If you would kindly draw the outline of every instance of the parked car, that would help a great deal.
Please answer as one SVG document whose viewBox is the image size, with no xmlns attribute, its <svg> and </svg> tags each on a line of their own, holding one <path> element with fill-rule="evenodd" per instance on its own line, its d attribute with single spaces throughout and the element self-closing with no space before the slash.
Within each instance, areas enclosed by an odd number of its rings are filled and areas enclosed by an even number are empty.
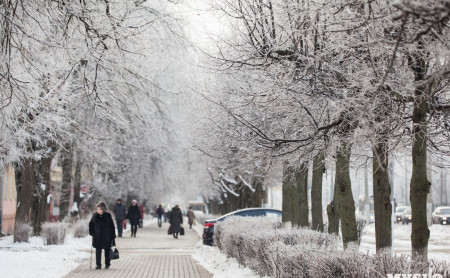
<svg viewBox="0 0 450 278">
<path fill-rule="evenodd" d="M 432 224 L 444 224 L 442 225 L 450 224 L 450 207 L 446 206 L 442 206 L 436 208 L 432 215 Z"/>
<path fill-rule="evenodd" d="M 219 222 L 223 221 L 227 218 L 231 216 L 252 217 L 268 217 L 274 219 L 274 222 L 278 222 L 281 223 L 281 218 L 282 212 L 276 209 L 254 208 L 247 208 L 249 209 L 244 209 L 231 212 L 220 217 L 216 219 L 206 220 L 204 222 L 202 239 L 204 245 L 213 245 L 214 239 L 213 240 L 215 225 Z"/>
<path fill-rule="evenodd" d="M 402 225 L 403 224 L 407 224 L 411 223 L 412 219 L 411 209 L 405 209 L 401 216 Z"/>
<path fill-rule="evenodd" d="M 407 209 L 412 209 L 408 206 L 397 206 L 395 212 L 395 222 L 398 223 L 401 221 L 401 216 L 403 212 Z"/>
</svg>

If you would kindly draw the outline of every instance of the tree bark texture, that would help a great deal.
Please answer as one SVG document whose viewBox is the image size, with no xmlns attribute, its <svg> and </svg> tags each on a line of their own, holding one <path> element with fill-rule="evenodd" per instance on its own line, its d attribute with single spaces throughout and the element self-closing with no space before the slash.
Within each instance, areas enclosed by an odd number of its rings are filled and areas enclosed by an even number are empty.
<svg viewBox="0 0 450 278">
<path fill-rule="evenodd" d="M 15 225 L 14 242 L 18 241 L 17 233 L 18 229 L 17 227 L 23 224 L 29 224 L 29 216 L 31 206 L 33 199 L 34 188 L 36 183 L 35 178 L 35 163 L 33 159 L 25 159 L 20 169 L 17 174 L 18 178 L 16 181 L 17 195 L 17 206 L 15 220 Z"/>
<path fill-rule="evenodd" d="M 81 151 L 76 152 L 76 160 L 74 176 L 74 200 L 77 204 L 80 215 L 81 215 L 81 209 L 80 205 L 82 201 L 82 198 L 80 197 L 81 183 L 81 174 L 82 164 L 81 155 Z"/>
<path fill-rule="evenodd" d="M 282 221 L 284 226 L 288 222 L 292 222 L 295 217 L 295 212 L 293 208 L 296 201 L 296 190 L 294 182 L 294 168 L 286 164 L 284 170 L 283 174 L 282 193 Z"/>
<path fill-rule="evenodd" d="M 356 246 L 358 241 L 357 230 L 354 201 L 351 188 L 351 183 L 349 170 L 349 166 L 351 150 L 351 144 L 342 141 L 337 152 L 336 167 L 336 188 L 339 201 L 338 203 L 341 226 L 344 248 L 349 247 L 349 244 Z"/>
<path fill-rule="evenodd" d="M 252 192 L 251 205 L 251 207 L 262 207 L 264 196 L 265 198 L 265 191 L 263 187 L 263 180 L 264 180 L 263 176 L 259 175 L 256 175 L 253 179 L 252 185 L 255 190 L 255 192 Z"/>
<path fill-rule="evenodd" d="M 373 145 L 373 188 L 374 204 L 375 224 L 376 246 L 377 252 L 382 251 L 384 249 L 392 247 L 392 224 L 391 217 L 392 219 L 391 190 L 391 186 L 389 182 L 388 167 L 388 144 L 386 138 L 378 138 L 378 141 Z"/>
<path fill-rule="evenodd" d="M 62 164 L 61 162 L 62 170 L 62 176 L 61 191 L 60 202 L 59 206 L 60 208 L 59 221 L 63 221 L 66 216 L 68 216 L 69 212 L 70 194 L 72 182 L 73 160 L 73 144 L 71 142 L 64 144 L 64 148 L 62 151 Z"/>
<path fill-rule="evenodd" d="M 431 184 L 427 177 L 427 106 L 426 89 L 424 85 L 417 85 L 415 92 L 415 97 L 413 113 L 413 131 L 414 139 L 412 149 L 412 173 L 410 189 L 410 198 L 412 214 L 412 230 L 411 234 L 412 250 L 412 256 L 416 259 L 426 260 L 428 244 L 430 233 L 427 222 L 427 195 L 430 191 Z M 426 72 L 426 64 L 425 60 L 421 58 L 415 59 L 413 68 L 416 82 L 424 81 Z"/>
<path fill-rule="evenodd" d="M 327 206 L 328 226 L 328 233 L 331 234 L 336 234 L 336 236 L 339 232 L 339 222 L 340 218 L 339 211 L 339 201 L 338 196 L 337 183 L 334 184 L 334 188 L 333 201 Z"/>
<path fill-rule="evenodd" d="M 293 221 L 293 225 L 301 227 L 309 227 L 309 222 L 308 218 L 309 214 L 308 201 L 307 187 L 308 173 L 308 163 L 306 162 L 301 164 L 299 168 L 295 170 L 295 182 L 298 204 L 295 204 L 294 209 L 297 210 L 296 217 Z"/>
<path fill-rule="evenodd" d="M 322 188 L 323 174 L 325 171 L 323 160 L 323 155 L 316 155 L 313 161 L 313 172 L 311 192 L 311 203 L 312 225 L 312 229 L 322 232 L 324 231 L 323 217 L 322 206 Z"/>
</svg>

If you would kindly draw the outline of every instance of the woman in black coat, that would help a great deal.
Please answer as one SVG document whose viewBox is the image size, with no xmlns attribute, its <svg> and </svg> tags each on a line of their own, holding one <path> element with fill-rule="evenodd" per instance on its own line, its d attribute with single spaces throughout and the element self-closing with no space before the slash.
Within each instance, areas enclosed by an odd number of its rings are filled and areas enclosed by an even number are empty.
<svg viewBox="0 0 450 278">
<path fill-rule="evenodd" d="M 177 205 L 172 209 L 170 219 L 170 224 L 172 228 L 172 231 L 173 237 L 177 239 L 181 229 L 181 224 L 183 224 L 183 218 L 182 213 L 178 205 Z"/>
<path fill-rule="evenodd" d="M 141 218 L 141 214 L 136 200 L 133 200 L 131 204 L 128 209 L 127 216 L 126 218 L 130 220 L 129 221 L 131 226 L 131 237 L 136 237 L 137 227 Z"/>
<path fill-rule="evenodd" d="M 110 266 L 110 252 L 111 246 L 115 246 L 115 236 L 116 238 L 114 222 L 110 213 L 107 212 L 107 205 L 103 202 L 99 202 L 97 205 L 97 212 L 94 213 L 89 223 L 89 234 L 93 237 L 92 241 L 92 245 L 96 250 L 96 269 L 101 269 L 101 257 L 102 249 L 106 250 L 105 251 L 105 269 L 108 269 Z"/>
</svg>

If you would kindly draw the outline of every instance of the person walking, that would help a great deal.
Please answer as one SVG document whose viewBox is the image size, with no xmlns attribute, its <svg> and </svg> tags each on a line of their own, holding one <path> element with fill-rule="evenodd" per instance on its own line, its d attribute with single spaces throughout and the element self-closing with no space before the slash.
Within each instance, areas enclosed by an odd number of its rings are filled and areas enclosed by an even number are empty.
<svg viewBox="0 0 450 278">
<path fill-rule="evenodd" d="M 187 213 L 188 221 L 188 223 L 190 227 L 191 230 L 192 228 L 192 224 L 194 223 L 195 215 L 193 210 L 191 206 L 190 206 Z"/>
<path fill-rule="evenodd" d="M 97 211 L 93 213 L 93 215 L 89 223 L 89 233 L 92 237 L 92 245 L 96 250 L 96 269 L 101 269 L 101 259 L 102 249 L 104 250 L 105 258 L 105 269 L 109 269 L 110 265 L 110 251 L 112 246 L 115 246 L 115 236 L 116 238 L 114 223 L 111 214 L 107 212 L 108 208 L 105 202 L 101 201 L 96 206 Z"/>
<path fill-rule="evenodd" d="M 127 216 L 126 218 L 129 220 L 131 227 L 131 237 L 136 237 L 137 228 L 141 219 L 141 216 L 139 208 L 137 204 L 137 200 L 133 200 L 131 204 L 128 209 Z"/>
<path fill-rule="evenodd" d="M 118 237 L 122 237 L 123 227 L 123 222 L 125 219 L 126 215 L 126 211 L 125 207 L 122 203 L 122 199 L 118 198 L 116 204 L 113 209 L 113 212 L 115 216 L 117 229 L 118 233 Z"/>
<path fill-rule="evenodd" d="M 161 204 L 158 205 L 160 206 L 156 209 L 156 213 L 158 221 L 158 227 L 162 227 L 162 219 L 163 215 L 165 215 L 164 209 L 163 209 Z"/>
<path fill-rule="evenodd" d="M 182 213 L 178 205 L 174 205 L 176 206 L 172 208 L 171 213 L 170 219 L 169 221 L 171 225 L 172 229 L 172 233 L 174 238 L 178 239 L 178 234 L 179 234 L 181 229 L 181 225 L 183 222 L 183 218 Z"/>
</svg>

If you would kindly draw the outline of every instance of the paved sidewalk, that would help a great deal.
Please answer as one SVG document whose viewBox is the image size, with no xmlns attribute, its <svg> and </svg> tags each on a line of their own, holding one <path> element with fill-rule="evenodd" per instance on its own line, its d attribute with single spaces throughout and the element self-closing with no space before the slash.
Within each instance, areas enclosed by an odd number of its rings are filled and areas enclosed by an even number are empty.
<svg viewBox="0 0 450 278">
<path fill-rule="evenodd" d="M 200 239 L 196 232 L 185 225 L 186 236 L 179 236 L 178 240 L 167 234 L 168 223 L 163 223 L 163 228 L 158 228 L 155 223 L 138 230 L 136 238 L 130 238 L 130 231 L 124 232 L 123 238 L 115 238 L 120 255 L 120 259 L 111 261 L 111 266 L 109 270 L 104 269 L 104 258 L 102 258 L 102 270 L 95 270 L 95 249 L 93 250 L 92 265 L 91 270 L 89 260 L 84 263 L 64 277 L 106 277 L 110 278 L 137 277 L 174 278 L 210 278 L 211 274 L 197 263 L 191 256 L 194 251 L 194 247 Z"/>
</svg>

